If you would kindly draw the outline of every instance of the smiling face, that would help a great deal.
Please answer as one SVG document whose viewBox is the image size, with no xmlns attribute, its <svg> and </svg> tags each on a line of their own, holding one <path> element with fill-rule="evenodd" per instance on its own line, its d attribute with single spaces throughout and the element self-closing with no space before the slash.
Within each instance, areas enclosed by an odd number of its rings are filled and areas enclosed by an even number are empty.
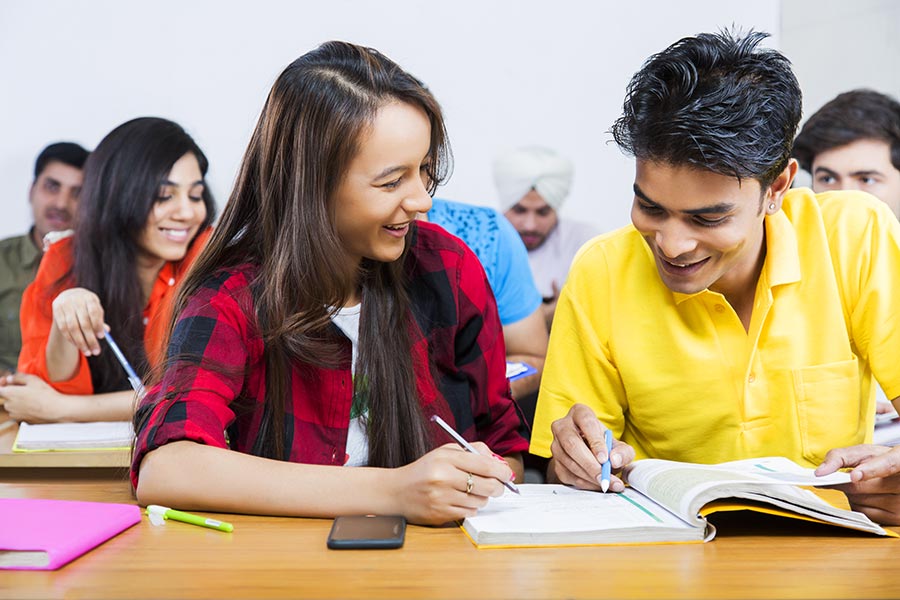
<svg viewBox="0 0 900 600">
<path fill-rule="evenodd" d="M 631 216 L 634 225 L 644 238 L 654 255 L 659 275 L 668 288 L 676 292 L 691 294 L 707 289 L 719 292 L 729 298 L 754 292 L 764 256 L 764 214 L 778 211 L 783 196 L 781 179 L 763 193 L 759 181 L 747 179 L 742 180 L 706 171 L 638 160 L 634 187 L 635 195 Z M 774 202 L 775 209 L 768 208 Z"/>
<path fill-rule="evenodd" d="M 543 197 L 535 190 L 531 190 L 503 214 L 518 232 L 528 250 L 533 250 L 541 246 L 559 222 L 556 210 L 545 201 Z"/>
<path fill-rule="evenodd" d="M 887 204 L 896 215 L 900 218 L 900 172 L 891 162 L 890 147 L 887 142 L 875 139 L 863 139 L 822 152 L 815 156 L 812 163 L 813 189 L 816 193 L 834 190 L 859 190 L 869 192 Z"/>
<path fill-rule="evenodd" d="M 44 235 L 52 231 L 59 231 L 72 228 L 74 213 L 80 193 L 83 179 L 82 170 L 60 161 L 53 161 L 47 164 L 32 184 L 29 197 L 32 208 L 35 228 L 34 233 L 35 241 L 39 248 Z"/>
<path fill-rule="evenodd" d="M 178 261 L 184 257 L 190 243 L 196 235 L 207 214 L 202 195 L 205 183 L 197 160 L 193 153 L 187 153 L 174 163 L 166 179 L 161 185 L 145 226 L 138 240 L 140 252 L 139 259 L 144 266 L 159 268 L 165 261 Z"/>
<path fill-rule="evenodd" d="M 427 177 L 425 173 L 430 145 L 431 126 L 427 115 L 420 108 L 405 103 L 393 102 L 383 106 L 378 110 L 371 126 L 360 136 L 357 151 L 332 198 L 332 206 L 337 234 L 342 242 L 349 265 L 354 268 L 365 258 L 385 262 L 397 260 L 404 250 L 406 236 L 418 212 L 427 212 L 431 207 L 431 198 L 427 190 Z"/>
</svg>

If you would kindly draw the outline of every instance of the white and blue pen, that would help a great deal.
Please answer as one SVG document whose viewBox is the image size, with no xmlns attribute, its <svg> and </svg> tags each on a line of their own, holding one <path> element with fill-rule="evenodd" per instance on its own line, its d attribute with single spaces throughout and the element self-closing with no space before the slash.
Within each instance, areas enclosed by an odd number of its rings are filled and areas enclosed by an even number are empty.
<svg viewBox="0 0 900 600">
<path fill-rule="evenodd" d="M 476 454 L 480 454 L 477 450 L 438 415 L 432 415 L 431 420 L 440 426 L 445 431 L 459 444 L 468 452 Z M 520 492 L 516 485 L 510 481 L 504 482 L 505 487 L 516 494 L 520 494 Z"/>
<path fill-rule="evenodd" d="M 607 453 L 607 459 L 602 465 L 600 486 L 603 493 L 607 492 L 610 486 L 611 468 L 611 462 L 610 455 L 612 447 L 612 435 L 611 430 L 606 429 L 604 434 Z"/>
<path fill-rule="evenodd" d="M 114 354 L 126 373 L 130 384 L 139 397 L 145 396 L 145 389 L 142 382 L 112 337 L 109 332 L 105 332 L 105 338 Z"/>
</svg>

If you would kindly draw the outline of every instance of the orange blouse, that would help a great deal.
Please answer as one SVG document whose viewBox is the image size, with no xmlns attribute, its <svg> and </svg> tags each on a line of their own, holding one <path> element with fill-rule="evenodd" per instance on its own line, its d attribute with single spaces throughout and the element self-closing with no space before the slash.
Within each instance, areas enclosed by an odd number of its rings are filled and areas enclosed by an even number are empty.
<svg viewBox="0 0 900 600">
<path fill-rule="evenodd" d="M 52 301 L 56 297 L 51 295 L 55 283 L 71 269 L 73 261 L 73 237 L 69 236 L 52 243 L 44 254 L 34 281 L 25 289 L 20 310 L 20 323 L 22 334 L 22 346 L 16 371 L 38 375 L 59 392 L 67 394 L 93 394 L 93 386 L 87 358 L 80 354 L 78 367 L 71 378 L 63 381 L 50 382 L 46 361 L 46 349 L 52 325 Z M 197 236 L 183 259 L 177 262 L 166 262 L 160 271 L 152 289 L 147 305 L 143 308 L 145 349 L 150 366 L 156 366 L 164 357 L 163 338 L 165 334 L 176 289 L 189 267 L 205 245 L 211 232 L 210 227 Z"/>
</svg>

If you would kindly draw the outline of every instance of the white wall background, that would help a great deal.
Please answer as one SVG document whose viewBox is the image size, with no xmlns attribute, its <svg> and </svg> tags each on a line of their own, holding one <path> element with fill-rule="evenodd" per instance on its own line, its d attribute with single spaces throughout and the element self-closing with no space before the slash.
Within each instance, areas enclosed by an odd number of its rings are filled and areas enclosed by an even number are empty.
<svg viewBox="0 0 900 600">
<path fill-rule="evenodd" d="M 24 231 L 31 222 L 27 197 L 35 155 L 50 141 L 74 140 L 91 149 L 113 127 L 139 115 L 170 117 L 188 129 L 210 158 L 209 182 L 220 206 L 224 203 L 250 133 L 271 83 L 288 62 L 325 40 L 339 38 L 376 47 L 427 83 L 444 106 L 455 157 L 455 174 L 440 196 L 481 204 L 497 204 L 489 165 L 496 152 L 519 145 L 540 143 L 554 148 L 576 160 L 575 188 L 562 213 L 597 223 L 605 231 L 628 222 L 633 172 L 632 160 L 621 155 L 606 132 L 620 111 L 626 82 L 648 56 L 684 36 L 734 25 L 772 32 L 771 46 L 779 47 L 780 1 L 663 0 L 630 2 L 594 2 L 571 0 L 455 0 L 450 2 L 329 0 L 325 2 L 166 0 L 144 3 L 104 0 L 7 0 L 0 3 L 0 196 L 4 208 L 0 237 Z"/>
<path fill-rule="evenodd" d="M 785 0 L 782 4 L 782 34 L 781 49 L 793 62 L 795 72 L 803 88 L 804 120 L 839 93 L 862 87 L 874 89 L 900 100 L 900 2 L 889 0 Z M 802 172 L 797 179 L 798 184 L 808 185 L 811 180 L 808 173 Z"/>
</svg>

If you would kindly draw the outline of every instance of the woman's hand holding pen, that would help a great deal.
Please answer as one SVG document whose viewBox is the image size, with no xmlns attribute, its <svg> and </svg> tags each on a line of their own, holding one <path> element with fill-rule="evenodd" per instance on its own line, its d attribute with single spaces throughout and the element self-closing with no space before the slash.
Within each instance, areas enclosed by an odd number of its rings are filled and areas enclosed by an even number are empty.
<svg viewBox="0 0 900 600">
<path fill-rule="evenodd" d="M 52 303 L 53 321 L 46 349 L 46 364 L 50 382 L 65 381 L 74 376 L 80 364 L 80 353 L 87 357 L 99 355 L 101 351 L 99 339 L 106 339 L 108 345 L 128 376 L 129 381 L 139 398 L 143 397 L 145 391 L 140 377 L 129 363 L 127 358 L 109 333 L 109 328 L 104 321 L 104 310 L 97 295 L 86 288 L 70 288 L 60 293 Z"/>
<path fill-rule="evenodd" d="M 503 482 L 512 480 L 514 473 L 504 459 L 494 456 L 484 443 L 476 442 L 472 444 L 481 454 L 473 454 L 465 451 L 456 444 L 450 443 L 433 450 L 409 465 L 388 471 L 395 484 L 386 488 L 393 495 L 399 514 L 403 514 L 412 522 L 420 524 L 442 524 L 474 515 L 478 509 L 486 505 L 490 497 L 503 495 L 505 488 Z"/>
<path fill-rule="evenodd" d="M 553 441 L 551 445 L 552 458 L 548 473 L 550 479 L 582 489 L 601 490 L 602 465 L 609 459 L 612 469 L 617 471 L 632 461 L 635 457 L 634 448 L 623 442 L 614 439 L 611 451 L 608 456 L 605 440 L 606 427 L 598 420 L 594 412 L 587 405 L 575 404 L 566 416 L 552 423 Z M 620 492 L 624 490 L 624 484 L 618 477 L 610 476 L 609 491 Z"/>
<path fill-rule="evenodd" d="M 105 335 L 104 310 L 97 295 L 93 292 L 84 288 L 70 288 L 60 293 L 54 300 L 52 304 L 52 311 L 54 327 L 62 337 L 86 356 L 99 355 L 101 351 L 99 339 Z"/>
<path fill-rule="evenodd" d="M 105 335 L 104 310 L 96 294 L 84 288 L 70 288 L 60 293 L 52 303 L 53 322 L 47 344 L 46 354 L 48 375 L 51 381 L 62 381 L 71 378 L 77 370 L 79 363 L 79 354 L 86 356 L 98 355 L 101 351 L 99 339 Z"/>
</svg>

